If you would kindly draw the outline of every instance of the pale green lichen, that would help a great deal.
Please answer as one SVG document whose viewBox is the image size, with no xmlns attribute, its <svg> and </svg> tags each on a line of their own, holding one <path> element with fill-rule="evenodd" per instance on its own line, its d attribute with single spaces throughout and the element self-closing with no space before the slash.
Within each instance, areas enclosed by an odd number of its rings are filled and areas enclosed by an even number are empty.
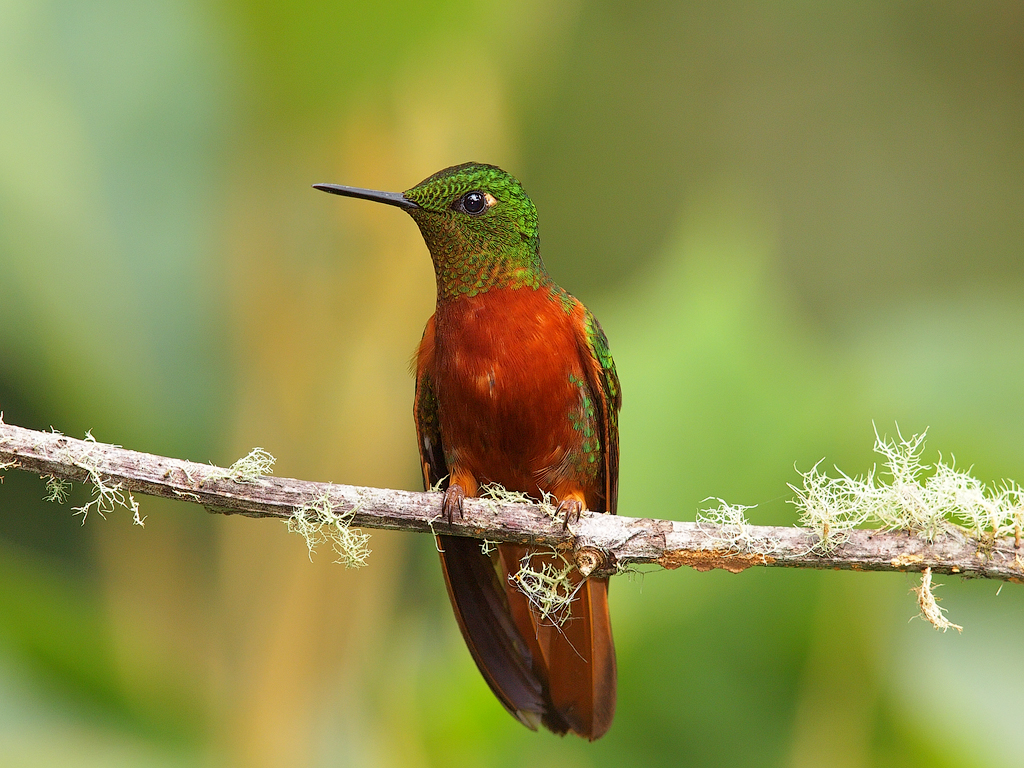
<svg viewBox="0 0 1024 768">
<path fill-rule="evenodd" d="M 557 506 L 554 502 L 554 498 L 552 494 L 544 492 L 539 500 L 522 492 L 509 490 L 496 483 L 482 485 L 479 489 L 479 497 L 494 514 L 498 514 L 498 509 L 495 503 L 506 504 L 525 504 L 539 507 L 542 512 L 552 519 L 557 515 Z"/>
<path fill-rule="evenodd" d="M 769 555 L 776 551 L 778 543 L 775 539 L 758 538 L 753 533 L 752 527 L 746 518 L 745 513 L 756 506 L 732 505 L 720 498 L 708 497 L 704 502 L 716 500 L 719 506 L 700 509 L 696 517 L 697 526 L 706 537 L 701 549 L 754 554 Z"/>
<path fill-rule="evenodd" d="M 852 477 L 836 468 L 837 477 L 830 477 L 820 470 L 822 460 L 801 475 L 803 483 L 789 486 L 795 493 L 800 525 L 815 530 L 818 540 L 810 550 L 823 555 L 831 554 L 847 540 L 851 531 L 859 526 L 911 532 L 931 543 L 941 536 L 969 534 L 978 544 L 980 558 L 1001 538 L 1012 536 L 1019 547 L 1024 527 L 1024 488 L 1010 480 L 990 487 L 957 466 L 952 456 L 947 462 L 940 454 L 934 467 L 922 461 L 927 431 L 905 438 L 897 427 L 895 439 L 880 436 L 876 428 L 874 450 L 881 458 L 881 467 L 872 467 L 864 476 Z M 708 539 L 709 548 L 724 548 L 734 551 L 757 551 L 744 513 L 753 507 L 730 505 L 718 498 L 719 506 L 699 512 L 696 522 Z M 938 629 L 963 629 L 947 619 L 934 596 L 930 568 L 924 569 L 921 585 L 916 588 L 921 616 Z"/>
<path fill-rule="evenodd" d="M 66 502 L 72 487 L 72 482 L 57 477 L 53 475 L 49 475 L 46 479 L 46 487 L 47 493 L 44 500 L 61 504 Z"/>
<path fill-rule="evenodd" d="M 331 501 L 329 491 L 323 491 L 320 495 L 298 508 L 286 522 L 289 531 L 300 535 L 305 539 L 311 561 L 315 548 L 330 541 L 337 558 L 334 562 L 343 565 L 347 568 L 359 568 L 365 566 L 371 551 L 368 546 L 370 536 L 359 529 L 352 529 L 351 523 L 360 506 L 358 503 L 350 509 L 341 513 L 337 512 Z"/>
<path fill-rule="evenodd" d="M 134 525 L 144 526 L 145 520 L 140 513 L 140 508 L 131 491 L 120 482 L 111 483 L 102 476 L 97 458 L 93 454 L 90 448 L 83 452 L 78 452 L 71 458 L 74 465 L 87 472 L 93 495 L 91 500 L 82 506 L 73 508 L 74 513 L 82 515 L 82 524 L 84 525 L 90 511 L 95 511 L 105 519 L 106 515 L 121 507 L 132 512 Z M 84 441 L 93 443 L 97 442 L 90 431 L 86 431 Z"/>
<path fill-rule="evenodd" d="M 571 616 L 571 605 L 583 583 L 582 580 L 572 578 L 572 573 L 577 570 L 575 564 L 562 554 L 554 550 L 546 552 L 530 551 L 521 559 L 518 570 L 509 576 L 509 581 L 526 596 L 541 621 L 561 628 Z M 534 559 L 540 559 L 539 569 L 533 565 Z"/>
<path fill-rule="evenodd" d="M 574 579 L 571 575 L 577 570 L 576 565 L 560 553 L 553 550 L 542 552 L 531 550 L 522 558 L 517 571 L 509 574 L 509 581 L 526 596 L 541 621 L 561 627 L 569 617 L 571 612 L 570 606 L 581 586 L 578 576 Z M 553 519 L 557 516 L 558 507 L 552 494 L 545 492 L 539 500 L 519 491 L 512 491 L 494 483 L 480 486 L 479 497 L 494 515 L 498 514 L 498 504 L 526 504 L 536 506 L 549 517 Z M 480 550 L 485 554 L 490 554 L 496 543 L 484 540 Z M 539 568 L 533 565 L 535 558 L 539 561 Z"/>
<path fill-rule="evenodd" d="M 820 462 L 802 475 L 803 486 L 789 486 L 796 492 L 801 524 L 814 529 L 819 535 L 818 551 L 829 552 L 842 543 L 850 529 L 863 525 L 873 525 L 889 530 L 912 531 L 931 543 L 956 523 L 982 543 L 1004 536 L 1019 536 L 1024 516 L 1024 490 L 1009 480 L 992 489 L 957 466 L 953 458 L 946 462 L 941 456 L 934 467 L 922 462 L 925 433 L 906 438 L 897 430 L 897 438 L 889 439 L 876 435 L 875 450 L 883 459 L 881 470 L 873 467 L 865 476 L 852 478 L 838 470 L 839 478 L 829 477 L 819 471 Z"/>
<path fill-rule="evenodd" d="M 248 454 L 235 462 L 228 469 L 215 468 L 206 477 L 211 480 L 228 479 L 238 483 L 254 483 L 262 476 L 272 474 L 272 468 L 277 459 L 259 446 L 251 450 Z"/>
<path fill-rule="evenodd" d="M 822 554 L 827 554 L 846 541 L 849 531 L 864 523 L 871 515 L 865 503 L 865 490 L 873 484 L 873 471 L 864 479 L 851 478 L 839 471 L 840 478 L 831 478 L 819 471 L 821 460 L 807 472 L 801 473 L 804 481 L 802 487 L 788 484 L 798 497 L 794 502 L 798 507 L 800 525 L 811 528 L 818 534 L 819 540 L 812 549 Z"/>
</svg>

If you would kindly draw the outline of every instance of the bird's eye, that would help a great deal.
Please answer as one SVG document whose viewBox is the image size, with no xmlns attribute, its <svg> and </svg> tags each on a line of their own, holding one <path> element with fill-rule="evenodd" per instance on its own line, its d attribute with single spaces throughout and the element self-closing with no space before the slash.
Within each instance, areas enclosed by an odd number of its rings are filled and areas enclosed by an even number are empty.
<svg viewBox="0 0 1024 768">
<path fill-rule="evenodd" d="M 461 198 L 461 207 L 467 214 L 476 215 L 481 213 L 488 207 L 485 195 L 479 191 L 470 191 Z"/>
</svg>

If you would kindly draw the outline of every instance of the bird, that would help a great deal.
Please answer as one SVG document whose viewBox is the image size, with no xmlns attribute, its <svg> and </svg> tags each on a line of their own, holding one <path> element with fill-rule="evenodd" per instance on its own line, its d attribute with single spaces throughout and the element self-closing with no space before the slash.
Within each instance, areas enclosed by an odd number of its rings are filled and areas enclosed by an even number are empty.
<svg viewBox="0 0 1024 768">
<path fill-rule="evenodd" d="M 392 205 L 407 212 L 418 226 L 433 261 L 437 292 L 435 313 L 428 320 L 413 360 L 415 379 L 414 415 L 425 489 L 443 489 L 442 509 L 449 521 L 462 513 L 462 501 L 495 486 L 553 502 L 568 524 L 584 511 L 616 514 L 618 489 L 620 385 L 606 335 L 594 315 L 577 299 L 554 282 L 540 257 L 537 209 L 517 179 L 494 165 L 470 162 L 440 170 L 402 194 L 331 184 L 312 185 L 320 191 Z M 592 741 L 607 733 L 615 712 L 617 671 L 608 603 L 608 579 L 572 574 L 573 598 L 566 621 L 559 623 L 541 614 L 515 582 L 521 563 L 532 556 L 552 563 L 555 555 L 536 554 L 521 544 L 500 544 L 494 549 L 473 538 L 439 535 L 437 543 L 448 594 L 463 637 L 483 677 L 506 710 L 532 731 L 542 725 L 559 736 L 570 732 Z"/>
</svg>

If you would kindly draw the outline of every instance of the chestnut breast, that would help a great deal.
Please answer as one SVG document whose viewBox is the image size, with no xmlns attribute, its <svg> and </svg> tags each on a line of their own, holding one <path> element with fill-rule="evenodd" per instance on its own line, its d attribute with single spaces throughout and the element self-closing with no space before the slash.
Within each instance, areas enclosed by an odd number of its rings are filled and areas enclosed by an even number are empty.
<svg viewBox="0 0 1024 768">
<path fill-rule="evenodd" d="M 549 489 L 552 469 L 566 464 L 578 441 L 568 415 L 578 408 L 580 389 L 574 382 L 584 377 L 573 323 L 574 315 L 545 288 L 493 289 L 473 297 L 462 297 L 439 306 L 435 315 L 433 379 L 438 408 L 439 424 L 448 465 L 453 474 L 464 472 L 471 474 L 482 484 L 492 482 L 533 495 Z"/>
</svg>

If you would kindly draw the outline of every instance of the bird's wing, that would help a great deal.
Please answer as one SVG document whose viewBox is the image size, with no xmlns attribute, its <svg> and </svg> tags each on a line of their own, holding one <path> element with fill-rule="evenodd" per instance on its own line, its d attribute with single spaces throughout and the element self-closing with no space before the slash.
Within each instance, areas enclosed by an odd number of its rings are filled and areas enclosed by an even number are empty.
<svg viewBox="0 0 1024 768">
<path fill-rule="evenodd" d="M 416 388 L 414 403 L 414 415 L 425 490 L 447 488 L 448 469 L 444 458 L 436 399 L 432 382 L 422 359 L 425 347 L 428 340 L 432 359 L 433 337 L 433 317 L 428 323 L 417 357 Z"/>
<path fill-rule="evenodd" d="M 605 333 L 592 313 L 582 306 L 582 321 L 576 324 L 577 339 L 588 383 L 599 404 L 600 431 L 603 445 L 605 509 L 593 510 L 615 514 L 617 510 L 619 458 L 618 425 L 618 412 L 621 407 L 621 392 L 618 378 Z"/>
</svg>

